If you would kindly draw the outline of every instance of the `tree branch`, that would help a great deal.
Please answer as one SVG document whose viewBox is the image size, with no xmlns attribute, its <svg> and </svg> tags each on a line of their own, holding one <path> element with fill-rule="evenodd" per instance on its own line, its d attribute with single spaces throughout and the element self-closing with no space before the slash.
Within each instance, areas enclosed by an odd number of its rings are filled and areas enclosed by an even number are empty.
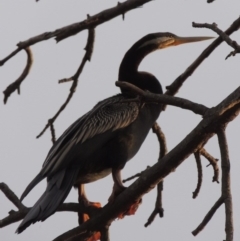
<svg viewBox="0 0 240 241">
<path fill-rule="evenodd" d="M 63 105 L 62 105 L 58 111 L 53 117 L 48 120 L 48 122 L 44 128 L 36 138 L 40 138 L 49 127 L 51 125 L 52 125 L 60 114 L 66 107 L 70 101 L 74 94 L 76 90 L 78 83 L 78 79 L 87 61 L 90 61 L 92 55 L 95 37 L 95 31 L 94 29 L 90 29 L 87 41 L 87 44 L 85 48 L 86 52 L 83 58 L 80 66 L 76 73 L 72 78 L 73 82 L 71 88 L 70 87 L 70 92 L 66 100 Z M 52 139 L 54 139 L 54 136 L 52 131 Z"/>
<path fill-rule="evenodd" d="M 223 203 L 223 199 L 221 196 L 209 211 L 206 216 L 205 216 L 203 220 L 197 228 L 193 231 L 192 232 L 192 233 L 195 237 L 199 232 L 203 230 L 205 226 L 206 226 L 213 216 L 217 210 Z"/>
<path fill-rule="evenodd" d="M 206 106 L 192 102 L 188 100 L 182 98 L 176 97 L 172 97 L 170 96 L 151 93 L 143 90 L 134 85 L 127 82 L 120 81 L 116 81 L 115 84 L 119 87 L 130 90 L 134 93 L 143 97 L 143 101 L 158 102 L 158 103 L 171 105 L 185 109 L 190 110 L 196 114 L 204 115 L 208 109 Z M 140 101 L 142 100 L 137 100 Z"/>
<path fill-rule="evenodd" d="M 157 195 L 154 210 L 153 210 L 144 226 L 146 227 L 150 225 L 154 220 L 158 213 L 161 218 L 164 216 L 164 211 L 162 203 L 162 199 L 163 183 L 163 179 L 157 186 Z M 154 133 L 157 135 L 158 141 L 160 145 L 160 148 L 158 162 L 160 162 L 163 157 L 167 154 L 167 149 L 166 138 L 159 125 L 155 122 L 152 128 L 153 133 Z"/>
<path fill-rule="evenodd" d="M 223 124 L 219 126 L 219 129 L 217 133 L 221 155 L 222 178 L 222 192 L 221 196 L 207 214 L 201 223 L 192 233 L 195 236 L 206 226 L 213 216 L 219 207 L 224 203 L 225 203 L 225 210 L 226 218 L 225 223 L 226 241 L 233 241 L 233 221 L 232 212 L 233 214 L 232 207 L 232 199 L 230 181 L 230 163 L 228 151 L 228 146 L 226 138 L 225 131 L 226 124 L 222 123 Z"/>
<path fill-rule="evenodd" d="M 128 0 L 120 4 L 117 4 L 117 6 L 104 10 L 97 14 L 87 18 L 86 20 L 63 27 L 51 32 L 46 32 L 30 38 L 28 40 L 22 41 L 17 44 L 18 48 L 2 60 L 0 60 L 0 66 L 1 66 L 20 51 L 23 49 L 42 41 L 44 41 L 55 37 L 56 41 L 58 42 L 69 37 L 78 33 L 84 30 L 94 28 L 114 18 L 127 12 L 137 8 L 153 0 Z"/>
<path fill-rule="evenodd" d="M 26 67 L 24 69 L 22 73 L 17 80 L 12 83 L 3 91 L 4 95 L 4 104 L 6 104 L 9 97 L 15 90 L 17 90 L 19 95 L 20 93 L 20 86 L 23 81 L 27 76 L 29 73 L 33 62 L 33 58 L 31 50 L 28 46 L 25 50 L 27 55 L 27 60 Z"/>
<path fill-rule="evenodd" d="M 218 136 L 219 145 L 221 154 L 221 158 L 222 178 L 222 195 L 225 205 L 225 212 L 226 218 L 225 223 L 226 241 L 233 241 L 233 218 L 232 213 L 233 215 L 232 204 L 232 198 L 230 180 L 230 163 L 228 149 L 228 145 L 225 132 L 225 127 L 224 127 L 219 130 L 217 134 Z"/>
<path fill-rule="evenodd" d="M 212 166 L 214 171 L 214 175 L 212 181 L 215 182 L 219 183 L 219 173 L 218 162 L 217 164 L 218 160 L 219 159 L 216 159 L 212 156 L 203 148 L 200 150 L 200 154 L 206 158 L 208 160 L 210 164 L 208 164 Z"/>
<path fill-rule="evenodd" d="M 231 56 L 235 56 L 235 54 L 240 53 L 240 45 L 238 45 L 236 41 L 231 40 L 228 35 L 218 28 L 216 23 L 211 24 L 205 23 L 206 24 L 194 23 L 193 21 L 193 27 L 200 28 L 207 28 L 212 30 L 218 34 L 228 45 L 235 49 L 235 51 L 232 51 L 226 58 L 226 59 Z"/>
<path fill-rule="evenodd" d="M 201 152 L 197 151 L 195 152 L 194 153 L 194 154 L 197 166 L 198 174 L 198 179 L 197 186 L 194 192 L 193 193 L 193 199 L 195 199 L 198 195 L 199 194 L 202 183 L 202 175 L 203 177 L 202 167 L 200 153 Z"/>
<path fill-rule="evenodd" d="M 167 90 L 164 94 L 169 95 L 174 96 L 179 90 L 188 77 L 190 77 L 193 73 L 208 56 L 223 42 L 223 38 L 219 37 L 209 45 L 199 56 L 183 73 L 174 80 L 172 84 L 167 87 L 166 86 Z M 240 26 L 240 16 L 239 18 L 235 20 L 232 24 L 225 32 L 226 35 L 230 35 L 234 32 L 238 30 Z"/>
</svg>

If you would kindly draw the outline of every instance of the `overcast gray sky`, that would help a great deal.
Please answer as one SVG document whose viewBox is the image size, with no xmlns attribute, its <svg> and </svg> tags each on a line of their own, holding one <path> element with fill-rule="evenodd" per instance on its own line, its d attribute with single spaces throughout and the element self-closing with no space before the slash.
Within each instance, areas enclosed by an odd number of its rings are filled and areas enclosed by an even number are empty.
<svg viewBox="0 0 240 241">
<path fill-rule="evenodd" d="M 78 67 L 84 53 L 87 32 L 85 31 L 75 36 L 56 44 L 54 40 L 45 41 L 33 46 L 34 63 L 30 74 L 21 86 L 21 95 L 13 94 L 6 105 L 0 104 L 1 123 L 0 128 L 1 163 L 0 174 L 0 182 L 5 182 L 19 196 L 34 176 L 38 173 L 51 145 L 49 130 L 39 139 L 35 138 L 45 125 L 48 119 L 52 117 L 66 98 L 71 83 L 58 84 L 58 80 L 72 75 Z M 58 137 L 70 124 L 87 111 L 98 101 L 119 92 L 114 83 L 117 79 L 119 65 L 124 54 L 133 43 L 148 33 L 169 31 L 180 36 L 217 36 L 208 29 L 196 29 L 191 26 L 192 21 L 203 23 L 216 22 L 221 29 L 225 30 L 239 15 L 240 4 L 239 0 L 226 1 L 218 0 L 212 4 L 207 4 L 205 0 L 200 1 L 178 0 L 179 1 L 159 0 L 147 4 L 143 7 L 127 13 L 124 21 L 119 17 L 96 28 L 96 39 L 92 61 L 87 63 L 79 82 L 78 88 L 72 100 L 65 111 L 57 119 L 55 126 Z M 165 179 L 163 202 L 166 216 L 162 219 L 157 218 L 151 226 L 144 228 L 144 224 L 152 210 L 155 202 L 156 190 L 152 191 L 143 198 L 143 203 L 135 216 L 113 222 L 111 229 L 111 240 L 117 241 L 126 240 L 165 240 L 169 241 L 178 240 L 190 241 L 211 240 L 221 240 L 225 239 L 224 226 L 224 207 L 220 208 L 206 228 L 196 237 L 191 236 L 191 231 L 200 223 L 204 216 L 219 197 L 221 186 L 212 182 L 212 167 L 204 168 L 209 163 L 203 158 L 203 171 L 204 178 L 202 188 L 198 198 L 194 201 L 191 197 L 197 183 L 196 163 L 191 155 L 178 169 Z M 14 1 L 10 0 L 0 0 L 0 60 L 15 49 L 15 44 L 30 37 L 85 19 L 87 14 L 92 15 L 102 10 L 116 5 L 118 1 L 106 0 L 55 0 L 49 1 L 41 0 L 38 4 L 33 0 Z M 240 69 L 239 64 L 240 56 L 232 57 L 225 62 L 225 57 L 232 49 L 224 43 L 196 70 L 177 95 L 210 107 L 214 106 L 239 86 Z M 153 73 L 160 81 L 164 89 L 180 74 L 185 70 L 211 41 L 206 41 L 155 52 L 145 58 L 139 69 Z M 32 225 L 19 236 L 14 233 L 19 223 L 13 224 L 0 230 L 0 241 L 50 240 L 77 225 L 77 215 L 72 213 L 58 213 L 48 218 L 45 222 Z M 169 151 L 188 134 L 199 122 L 201 118 L 188 111 L 169 106 L 166 112 L 162 113 L 158 121 L 166 135 Z M 235 233 L 235 240 L 240 240 L 240 204 L 239 181 L 240 164 L 239 160 L 240 152 L 239 145 L 240 117 L 228 126 L 227 131 L 231 162 Z M 150 133 L 140 151 L 125 167 L 122 177 L 128 177 L 156 162 L 158 155 L 158 144 L 154 135 Z M 21 52 L 0 68 L 0 86 L 1 92 L 20 75 L 25 65 L 26 59 L 25 53 Z M 109 177 L 87 186 L 87 195 L 91 201 L 100 201 L 104 206 L 112 190 L 113 179 Z M 24 201 L 25 205 L 32 206 L 45 189 L 45 180 L 29 194 Z M 0 219 L 8 215 L 8 211 L 15 208 L 0 192 Z M 216 136 L 206 146 L 207 150 L 218 159 L 220 156 Z M 77 202 L 77 194 L 76 190 L 72 190 L 66 201 Z M 231 35 L 240 42 L 240 32 Z"/>
</svg>

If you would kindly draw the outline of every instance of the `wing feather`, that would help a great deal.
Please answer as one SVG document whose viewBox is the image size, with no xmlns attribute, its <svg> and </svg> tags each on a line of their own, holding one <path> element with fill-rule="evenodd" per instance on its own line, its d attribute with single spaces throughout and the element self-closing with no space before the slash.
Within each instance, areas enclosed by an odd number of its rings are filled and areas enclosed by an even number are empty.
<svg viewBox="0 0 240 241">
<path fill-rule="evenodd" d="M 52 173 L 58 171 L 63 165 L 64 162 L 66 166 L 71 165 L 71 160 L 69 160 L 69 155 L 75 156 L 73 152 L 77 152 L 76 144 L 78 146 L 97 135 L 103 134 L 107 131 L 115 131 L 126 127 L 136 120 L 138 116 L 139 112 L 139 108 L 140 104 L 137 102 L 126 101 L 126 97 L 121 95 L 117 95 L 100 102 L 90 111 L 70 126 L 57 141 L 54 145 L 49 152 L 47 157 L 43 165 L 41 172 L 43 176 L 47 176 Z"/>
</svg>

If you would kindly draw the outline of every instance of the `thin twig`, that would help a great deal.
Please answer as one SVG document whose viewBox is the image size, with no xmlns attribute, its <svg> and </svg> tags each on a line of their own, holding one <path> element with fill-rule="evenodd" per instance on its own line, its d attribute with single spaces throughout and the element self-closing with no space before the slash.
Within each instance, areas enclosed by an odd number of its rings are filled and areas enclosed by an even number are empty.
<svg viewBox="0 0 240 241">
<path fill-rule="evenodd" d="M 66 107 L 67 106 L 76 90 L 78 83 L 78 78 L 82 71 L 87 61 L 89 61 L 91 58 L 94 43 L 95 31 L 94 29 L 90 29 L 89 32 L 88 37 L 87 44 L 85 48 L 86 52 L 83 58 L 80 66 L 78 70 L 74 76 L 73 82 L 68 96 L 66 100 L 63 105 L 62 105 L 58 111 L 52 118 L 48 120 L 48 122 L 44 128 L 37 137 L 37 138 L 41 137 L 48 128 L 49 128 L 50 124 L 53 124 L 59 115 Z"/>
<path fill-rule="evenodd" d="M 225 205 L 225 212 L 226 218 L 225 223 L 226 241 L 233 241 L 233 234 L 234 230 L 233 225 L 233 214 L 232 201 L 230 173 L 230 162 L 229 158 L 228 145 L 225 132 L 225 127 L 224 127 L 219 130 L 217 134 L 218 138 L 221 155 L 221 159 L 222 177 L 222 195 Z"/>
<path fill-rule="evenodd" d="M 53 145 L 56 141 L 56 137 L 54 125 L 52 122 L 49 122 L 50 128 L 52 139 L 51 138 Z"/>
<path fill-rule="evenodd" d="M 214 173 L 212 181 L 215 182 L 219 183 L 219 169 L 217 161 L 218 163 L 218 159 L 217 159 L 212 156 L 203 148 L 200 150 L 200 154 L 206 158 L 209 162 L 209 166 L 210 164 L 213 168 Z"/>
<path fill-rule="evenodd" d="M 192 233 L 195 237 L 199 232 L 203 230 L 205 226 L 206 226 L 213 216 L 218 209 L 223 203 L 224 201 L 222 197 L 221 196 L 209 211 L 206 215 L 203 220 L 197 228 L 193 231 L 192 232 Z"/>
<path fill-rule="evenodd" d="M 145 170 L 143 171 L 138 173 L 133 175 L 133 176 L 127 178 L 122 181 L 124 184 L 126 182 L 134 179 L 141 176 Z M 150 166 L 147 166 L 146 169 L 150 168 Z"/>
<path fill-rule="evenodd" d="M 155 94 L 143 90 L 134 85 L 127 82 L 120 81 L 116 81 L 116 86 L 130 90 L 134 93 L 143 97 L 143 101 L 147 102 L 147 101 L 176 106 L 185 109 L 190 110 L 196 114 L 202 115 L 206 114 L 205 113 L 208 109 L 206 106 L 192 102 L 188 100 L 181 98 L 177 97 L 173 97 L 165 95 Z"/>
<path fill-rule="evenodd" d="M 202 175 L 203 177 L 202 167 L 200 153 L 201 152 L 197 151 L 195 152 L 194 153 L 194 154 L 197 166 L 198 174 L 198 180 L 196 188 L 194 192 L 193 191 L 193 196 L 192 196 L 194 200 L 197 197 L 200 191 L 202 183 Z"/>
<path fill-rule="evenodd" d="M 158 213 L 161 218 L 164 216 L 164 211 L 162 203 L 162 198 L 163 184 L 163 180 L 162 180 L 158 183 L 157 188 L 157 195 L 154 210 L 153 210 L 144 226 L 146 227 L 150 225 L 154 220 Z M 167 154 L 167 149 L 166 138 L 159 125 L 155 122 L 152 128 L 153 134 L 154 132 L 157 136 L 159 144 L 160 144 L 160 148 L 158 162 L 160 162 L 163 157 Z"/>
<path fill-rule="evenodd" d="M 3 91 L 4 95 L 4 104 L 6 104 L 9 97 L 15 90 L 17 90 L 19 95 L 20 93 L 20 86 L 23 81 L 27 76 L 29 73 L 33 62 L 33 58 L 32 53 L 30 48 L 29 47 L 25 49 L 27 56 L 27 60 L 26 67 L 24 69 L 22 73 L 17 80 L 12 83 Z"/>
<path fill-rule="evenodd" d="M 225 59 L 226 59 L 231 56 L 235 56 L 235 54 L 240 53 L 240 45 L 238 45 L 236 41 L 234 41 L 225 33 L 220 29 L 218 28 L 216 23 L 211 24 L 205 23 L 206 24 L 194 23 L 193 21 L 193 27 L 200 28 L 207 28 L 212 30 L 218 34 L 227 44 L 233 48 L 234 48 L 234 51 L 231 52 Z"/>
<path fill-rule="evenodd" d="M 5 195 L 19 210 L 23 210 L 26 209 L 26 206 L 24 206 L 15 194 L 7 185 L 8 184 L 2 183 L 0 183 L 0 189 Z"/>
<path fill-rule="evenodd" d="M 1 60 L 0 61 L 0 66 L 2 66 L 10 59 L 14 56 L 23 49 L 19 47 L 11 53 L 3 59 Z"/>
</svg>

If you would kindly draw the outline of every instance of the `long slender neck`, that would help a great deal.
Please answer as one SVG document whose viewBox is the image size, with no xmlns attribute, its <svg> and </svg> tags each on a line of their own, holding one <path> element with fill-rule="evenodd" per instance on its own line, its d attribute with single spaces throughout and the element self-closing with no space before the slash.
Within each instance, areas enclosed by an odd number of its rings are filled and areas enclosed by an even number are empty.
<svg viewBox="0 0 240 241">
<path fill-rule="evenodd" d="M 139 65 L 146 55 L 155 50 L 155 48 L 143 48 L 145 47 L 140 48 L 140 45 L 141 47 L 143 40 L 139 41 L 134 44 L 127 52 L 124 57 L 121 63 L 119 70 L 119 78 L 118 76 L 119 81 L 125 81 L 135 85 L 144 90 L 146 90 L 150 91 L 154 93 L 162 93 L 162 89 L 160 84 L 158 80 L 152 75 L 149 73 L 143 72 L 139 72 L 138 69 Z M 121 90 L 123 93 L 126 92 L 122 89 Z"/>
</svg>

